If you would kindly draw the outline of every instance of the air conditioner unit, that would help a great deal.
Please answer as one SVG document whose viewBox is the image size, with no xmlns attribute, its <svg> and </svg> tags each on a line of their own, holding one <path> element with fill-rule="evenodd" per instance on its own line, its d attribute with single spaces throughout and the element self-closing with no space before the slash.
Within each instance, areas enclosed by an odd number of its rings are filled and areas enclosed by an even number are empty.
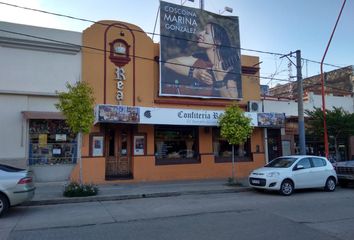
<svg viewBox="0 0 354 240">
<path fill-rule="evenodd" d="M 259 101 L 249 101 L 248 104 L 248 111 L 251 112 L 262 112 L 261 102 Z"/>
</svg>

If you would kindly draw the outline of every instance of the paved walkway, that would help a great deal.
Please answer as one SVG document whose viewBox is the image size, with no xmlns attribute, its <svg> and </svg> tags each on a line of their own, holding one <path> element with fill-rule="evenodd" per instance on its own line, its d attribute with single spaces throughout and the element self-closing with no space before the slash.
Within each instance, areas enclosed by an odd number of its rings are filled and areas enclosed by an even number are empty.
<svg viewBox="0 0 354 240">
<path fill-rule="evenodd" d="M 247 179 L 237 180 L 240 185 L 234 186 L 227 185 L 227 179 L 223 180 L 206 180 L 163 182 L 141 183 L 122 183 L 98 185 L 99 189 L 98 195 L 87 197 L 78 197 L 70 198 L 62 196 L 65 182 L 36 183 L 36 191 L 35 196 L 31 201 L 24 204 L 25 205 L 41 205 L 54 204 L 71 203 L 97 201 L 105 201 L 131 199 L 154 197 L 163 197 L 196 194 L 204 194 L 227 193 L 249 191 L 250 189 L 248 186 Z"/>
</svg>

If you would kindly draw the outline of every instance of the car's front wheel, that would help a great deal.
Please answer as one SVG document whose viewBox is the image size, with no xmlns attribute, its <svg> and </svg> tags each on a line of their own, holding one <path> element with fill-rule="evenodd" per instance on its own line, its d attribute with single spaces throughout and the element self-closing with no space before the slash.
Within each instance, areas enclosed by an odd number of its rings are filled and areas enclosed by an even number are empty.
<svg viewBox="0 0 354 240">
<path fill-rule="evenodd" d="M 8 200 L 7 199 L 4 195 L 0 193 L 0 217 L 8 210 L 9 206 Z"/>
<path fill-rule="evenodd" d="M 288 180 L 284 180 L 281 185 L 280 189 L 280 193 L 285 196 L 289 196 L 293 193 L 294 189 L 294 185 L 293 185 L 292 181 Z"/>
<path fill-rule="evenodd" d="M 325 190 L 330 192 L 335 190 L 336 188 L 336 182 L 334 178 L 333 177 L 329 177 L 326 182 L 325 186 Z"/>
</svg>

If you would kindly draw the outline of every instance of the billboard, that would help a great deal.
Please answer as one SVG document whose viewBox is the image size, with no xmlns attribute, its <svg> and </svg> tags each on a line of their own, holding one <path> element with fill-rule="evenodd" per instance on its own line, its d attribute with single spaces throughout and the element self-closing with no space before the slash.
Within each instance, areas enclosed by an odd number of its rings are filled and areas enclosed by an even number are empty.
<svg viewBox="0 0 354 240">
<path fill-rule="evenodd" d="M 168 96 L 204 98 L 242 99 L 241 63 L 240 60 L 240 42 L 238 17 L 230 16 L 223 16 L 202 10 L 178 5 L 165 2 L 160 2 L 160 32 L 161 36 L 160 41 L 160 81 L 159 96 Z"/>
</svg>

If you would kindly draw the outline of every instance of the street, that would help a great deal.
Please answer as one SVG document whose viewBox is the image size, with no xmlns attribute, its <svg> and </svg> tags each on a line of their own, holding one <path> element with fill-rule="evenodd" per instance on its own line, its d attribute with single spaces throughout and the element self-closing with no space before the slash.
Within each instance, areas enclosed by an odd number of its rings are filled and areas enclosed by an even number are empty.
<svg viewBox="0 0 354 240">
<path fill-rule="evenodd" d="M 0 239 L 126 239 L 152 239 L 156 240 L 169 239 L 270 239 L 274 240 L 279 239 L 319 239 L 323 240 L 332 239 L 354 239 L 354 188 L 343 189 L 338 187 L 332 194 L 321 190 L 301 191 L 296 193 L 289 197 L 284 197 L 274 193 L 260 193 L 255 191 L 239 193 L 188 195 L 175 197 L 155 198 L 115 201 L 21 207 L 13 208 L 5 217 L 0 220 Z"/>
</svg>

